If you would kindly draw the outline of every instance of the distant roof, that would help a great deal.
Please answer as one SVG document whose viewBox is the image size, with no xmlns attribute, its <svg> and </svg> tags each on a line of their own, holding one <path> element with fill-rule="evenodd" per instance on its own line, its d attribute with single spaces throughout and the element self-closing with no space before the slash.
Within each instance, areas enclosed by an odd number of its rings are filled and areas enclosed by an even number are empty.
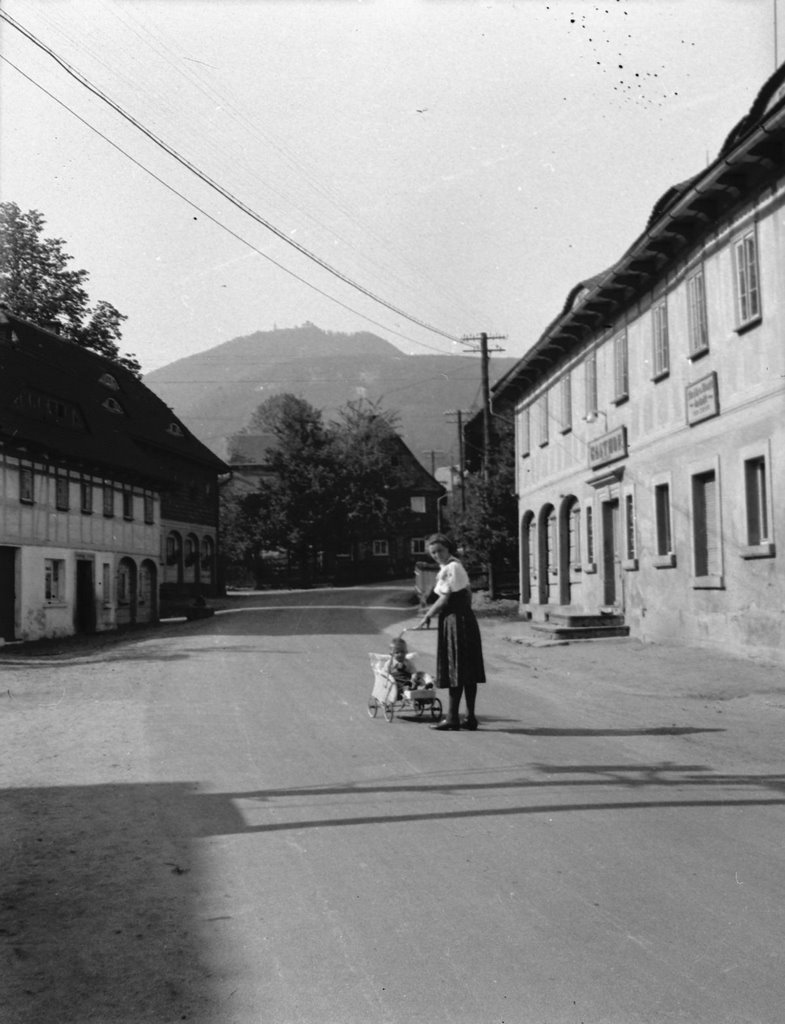
<svg viewBox="0 0 785 1024">
<path fill-rule="evenodd" d="M 269 460 L 269 451 L 277 446 L 277 440 L 271 432 L 262 434 L 236 434 L 228 438 L 228 460 L 231 465 L 254 465 L 258 466 L 265 465 Z"/>
<path fill-rule="evenodd" d="M 223 473 L 229 468 L 185 427 L 173 411 L 132 373 L 108 359 L 0 308 L 0 441 L 28 447 L 33 452 L 77 460 L 96 470 L 119 471 L 162 482 L 171 478 L 170 457 L 174 456 Z"/>
</svg>

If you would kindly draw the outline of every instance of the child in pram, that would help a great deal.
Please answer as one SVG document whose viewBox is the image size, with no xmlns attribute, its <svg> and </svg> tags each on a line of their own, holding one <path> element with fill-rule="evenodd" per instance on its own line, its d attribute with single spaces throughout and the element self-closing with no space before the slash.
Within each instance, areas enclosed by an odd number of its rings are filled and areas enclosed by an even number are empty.
<svg viewBox="0 0 785 1024">
<path fill-rule="evenodd" d="M 408 646 L 401 636 L 392 641 L 390 648 L 390 657 L 385 670 L 396 683 L 398 700 L 403 699 L 403 690 L 408 689 L 433 689 L 433 680 L 428 673 L 416 670 L 413 664 L 413 656 L 408 651 Z"/>
</svg>

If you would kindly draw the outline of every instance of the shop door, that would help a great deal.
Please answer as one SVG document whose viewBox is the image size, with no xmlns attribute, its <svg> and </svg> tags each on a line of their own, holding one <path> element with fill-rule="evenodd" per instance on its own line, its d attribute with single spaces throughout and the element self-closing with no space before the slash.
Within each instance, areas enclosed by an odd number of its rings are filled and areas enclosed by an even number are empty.
<svg viewBox="0 0 785 1024">
<path fill-rule="evenodd" d="M 94 575 L 94 568 L 92 560 L 84 559 L 77 559 L 76 566 L 76 604 L 75 625 L 77 633 L 95 633 L 96 621 Z"/>
<path fill-rule="evenodd" d="M 608 607 L 622 607 L 621 561 L 620 508 L 618 498 L 604 503 L 602 507 L 603 521 L 603 571 L 604 605 Z"/>
<path fill-rule="evenodd" d="M 0 547 L 0 638 L 9 641 L 15 639 L 16 595 L 15 580 L 15 567 L 16 549 L 9 547 Z"/>
</svg>

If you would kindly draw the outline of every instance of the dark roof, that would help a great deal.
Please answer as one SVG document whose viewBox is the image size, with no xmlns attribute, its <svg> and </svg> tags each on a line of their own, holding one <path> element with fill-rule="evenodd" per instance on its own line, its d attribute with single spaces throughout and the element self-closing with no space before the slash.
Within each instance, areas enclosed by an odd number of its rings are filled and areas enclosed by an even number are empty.
<svg viewBox="0 0 785 1024">
<path fill-rule="evenodd" d="M 677 260 L 711 230 L 715 222 L 770 182 L 780 172 L 782 148 L 785 143 L 785 64 L 766 81 L 748 112 L 731 131 L 715 161 L 697 175 L 669 188 L 655 203 L 645 229 L 614 265 L 602 274 L 573 286 L 561 311 L 519 361 L 492 386 L 494 401 L 510 402 L 540 376 L 545 367 L 554 365 L 603 325 L 608 324 L 642 294 L 647 293 L 671 263 Z"/>
<path fill-rule="evenodd" d="M 24 448 L 39 455 L 78 461 L 96 472 L 120 473 L 156 482 L 170 481 L 172 459 L 187 461 L 218 472 L 226 472 L 227 466 L 188 430 L 168 406 L 128 370 L 106 358 L 91 352 L 70 341 L 0 308 L 0 442 Z"/>
</svg>

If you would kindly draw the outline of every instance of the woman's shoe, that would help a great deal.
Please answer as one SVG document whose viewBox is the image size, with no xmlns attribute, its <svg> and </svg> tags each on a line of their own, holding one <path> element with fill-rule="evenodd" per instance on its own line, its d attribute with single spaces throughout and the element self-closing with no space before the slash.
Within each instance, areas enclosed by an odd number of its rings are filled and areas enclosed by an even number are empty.
<svg viewBox="0 0 785 1024">
<path fill-rule="evenodd" d="M 452 722 L 448 719 L 443 719 L 437 723 L 430 726 L 431 729 L 441 731 L 457 731 L 460 729 L 460 725 Z"/>
<path fill-rule="evenodd" d="M 475 731 L 478 727 L 478 721 L 476 717 L 466 717 L 463 722 L 462 725 L 463 728 L 470 731 Z"/>
</svg>

